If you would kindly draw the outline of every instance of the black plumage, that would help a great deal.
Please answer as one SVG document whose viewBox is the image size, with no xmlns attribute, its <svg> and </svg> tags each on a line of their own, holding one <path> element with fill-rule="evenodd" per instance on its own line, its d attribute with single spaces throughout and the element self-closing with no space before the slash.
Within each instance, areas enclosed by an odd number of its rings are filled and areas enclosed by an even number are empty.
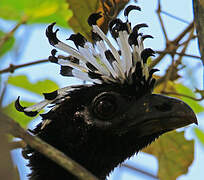
<svg viewBox="0 0 204 180">
<path fill-rule="evenodd" d="M 83 41 L 82 45 L 77 45 L 78 51 L 61 42 L 57 37 L 53 29 L 54 23 L 47 28 L 46 34 L 51 45 L 67 52 L 78 61 L 60 60 L 55 57 L 56 51 L 52 52 L 54 62 L 59 64 L 63 67 L 71 67 L 69 75 L 91 81 L 94 84 L 66 87 L 50 93 L 44 93 L 45 100 L 31 107 L 22 107 L 19 102 L 19 97 L 16 103 L 16 109 L 28 115 L 35 114 L 48 104 L 54 104 L 54 107 L 47 113 L 42 115 L 42 122 L 31 132 L 58 149 L 86 168 L 100 179 L 104 180 L 115 167 L 151 143 L 161 135 L 167 132 L 193 123 L 197 123 L 195 115 L 189 106 L 180 100 L 160 95 L 152 94 L 155 80 L 152 76 L 156 69 L 148 70 L 147 63 L 148 57 L 154 54 L 152 49 L 144 49 L 142 35 L 135 31 L 137 35 L 131 36 L 138 39 L 131 40 L 129 22 L 113 21 L 114 37 L 117 41 L 121 50 L 121 54 L 110 45 L 108 41 L 100 31 L 96 24 L 97 19 L 101 17 L 100 13 L 95 13 L 89 17 L 89 23 L 93 28 L 95 47 L 96 45 L 101 53 L 96 53 L 87 41 Z M 24 154 L 28 154 L 29 162 L 32 172 L 29 176 L 31 180 L 69 179 L 73 180 L 77 178 L 35 150 L 29 147 L 24 149 Z M 128 16 L 130 10 L 140 10 L 140 8 L 131 6 L 126 10 L 125 15 Z M 107 43 L 110 48 L 105 48 L 103 40 Z M 79 39 L 84 40 L 81 34 Z M 61 74 L 66 76 L 66 72 Z M 73 40 L 77 41 L 77 37 Z"/>
</svg>

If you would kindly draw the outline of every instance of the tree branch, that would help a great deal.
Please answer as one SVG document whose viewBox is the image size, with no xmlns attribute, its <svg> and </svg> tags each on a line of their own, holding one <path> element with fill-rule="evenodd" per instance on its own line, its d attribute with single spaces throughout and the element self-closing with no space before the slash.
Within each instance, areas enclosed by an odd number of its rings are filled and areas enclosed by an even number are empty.
<svg viewBox="0 0 204 180">
<path fill-rule="evenodd" d="M 189 26 L 187 26 L 185 30 L 178 35 L 173 41 L 166 42 L 167 46 L 166 46 L 165 50 L 161 51 L 165 53 L 160 53 L 160 56 L 159 56 L 153 60 L 149 67 L 151 69 L 155 66 L 162 60 L 164 56 L 168 54 L 170 51 L 170 54 L 175 54 L 175 53 L 179 46 L 180 48 L 181 44 L 180 46 L 179 42 L 194 26 L 193 25 L 193 21 Z"/>
<path fill-rule="evenodd" d="M 19 65 L 16 65 L 10 64 L 10 66 L 4 69 L 0 70 L 0 74 L 9 72 L 12 73 L 17 69 L 28 66 L 37 64 L 44 63 L 50 61 L 47 59 L 42 59 L 44 60 L 40 60 L 27 63 Z"/>
<path fill-rule="evenodd" d="M 143 170 L 135 167 L 136 166 L 127 165 L 129 164 L 122 164 L 121 166 L 132 170 L 135 171 L 136 171 L 150 177 L 156 179 L 158 179 L 158 177 L 153 174 Z"/>
<path fill-rule="evenodd" d="M 22 140 L 21 141 L 17 141 L 9 142 L 8 145 L 10 150 L 12 150 L 20 148 L 25 148 L 27 144 Z"/>
<path fill-rule="evenodd" d="M 0 126 L 0 175 L 1 179 L 8 180 L 13 180 L 17 179 L 15 177 L 15 172 L 11 157 L 11 154 L 9 152 L 8 137 L 5 135 L 3 127 Z"/>
<path fill-rule="evenodd" d="M 175 52 L 172 54 L 176 54 L 176 55 L 189 57 L 199 59 L 202 57 L 194 55 L 184 53 L 176 52 Z M 172 52 L 164 50 L 165 51 L 155 51 L 156 53 L 161 54 L 171 54 Z"/>
<path fill-rule="evenodd" d="M 172 14 L 165 11 L 162 11 L 161 9 L 160 13 L 164 14 L 172 18 L 184 23 L 189 24 L 189 22 Z"/>
<path fill-rule="evenodd" d="M 96 180 L 98 179 L 87 170 L 83 167 L 68 157 L 66 155 L 50 145 L 43 141 L 37 137 L 31 135 L 27 132 L 16 122 L 1 112 L 0 113 L 0 126 L 4 128 L 1 129 L 4 129 L 5 133 L 9 133 L 16 137 L 23 139 L 27 144 L 41 153 L 58 164 L 71 173 L 75 176 L 82 180 Z"/>
<path fill-rule="evenodd" d="M 17 24 L 16 25 L 12 30 L 3 36 L 0 40 L 0 50 L 1 48 L 4 44 L 4 43 L 10 39 L 13 35 L 16 30 L 21 26 L 19 25 L 25 24 L 27 20 L 24 16 L 21 21 Z"/>
<path fill-rule="evenodd" d="M 157 13 L 161 27 L 166 41 L 167 43 L 169 41 L 168 38 L 164 25 L 163 21 L 161 17 L 161 5 L 160 0 L 158 0 L 158 4 Z"/>
</svg>

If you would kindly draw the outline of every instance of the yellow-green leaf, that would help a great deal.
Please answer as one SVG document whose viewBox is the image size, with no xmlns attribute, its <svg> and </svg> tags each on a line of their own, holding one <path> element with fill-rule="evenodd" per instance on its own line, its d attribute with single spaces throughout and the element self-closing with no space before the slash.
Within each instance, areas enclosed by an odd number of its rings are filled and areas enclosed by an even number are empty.
<svg viewBox="0 0 204 180">
<path fill-rule="evenodd" d="M 90 37 L 90 29 L 91 29 L 87 22 L 88 17 L 91 13 L 96 12 L 96 11 L 99 6 L 99 0 L 85 0 L 81 1 L 73 0 L 67 0 L 68 4 L 69 4 L 69 8 L 72 10 L 73 14 L 72 18 L 68 21 L 68 22 L 71 27 L 75 32 L 79 32 L 83 34 L 86 37 Z"/>
<path fill-rule="evenodd" d="M 182 96 L 178 97 L 185 102 L 192 108 L 195 113 L 199 113 L 204 111 L 204 107 L 198 103 L 200 102 L 198 101 L 196 101 L 192 99 Z M 194 98 L 196 97 L 195 93 L 189 88 L 181 84 L 175 84 L 175 88 L 178 93 L 184 94 L 190 96 Z"/>
<path fill-rule="evenodd" d="M 192 140 L 186 140 L 184 136 L 184 132 L 178 132 L 174 131 L 163 135 L 157 140 L 152 144 L 143 150 L 143 152 L 154 155 L 158 160 L 159 166 L 158 175 L 159 179 L 166 180 L 176 180 L 177 177 L 188 172 L 188 167 L 192 164 L 194 157 L 194 141 Z"/>
<path fill-rule="evenodd" d="M 87 20 L 90 14 L 101 11 L 103 13 L 104 13 L 101 2 L 100 0 L 85 0 L 81 1 L 73 0 L 67 0 L 70 9 L 72 10 L 73 14 L 72 18 L 68 21 L 69 24 L 75 32 L 79 32 L 83 34 L 86 38 L 90 40 L 91 39 L 90 32 L 91 29 L 87 22 Z M 117 6 L 119 8 L 112 8 L 106 4 L 107 9 L 108 7 L 108 12 L 110 16 L 111 16 L 114 12 L 117 16 L 119 13 L 129 1 L 130 0 L 116 0 Z M 106 34 L 108 29 L 108 24 L 110 20 L 109 16 L 108 18 L 107 16 L 106 19 L 102 18 L 99 21 L 99 25 Z M 113 3 L 113 2 L 114 1 L 110 0 L 109 1 Z"/>
<path fill-rule="evenodd" d="M 9 38 L 5 43 L 4 43 L 2 47 L 0 47 L 0 57 L 10 50 L 11 50 L 11 49 L 13 46 L 15 41 L 14 37 Z M 0 31 L 0 41 L 1 39 L 5 34 L 4 32 Z"/>
<path fill-rule="evenodd" d="M 23 114 L 25 113 L 21 113 L 19 112 L 15 109 L 15 105 L 13 101 L 12 103 L 3 108 L 3 112 L 9 116 L 9 117 L 13 119 L 17 122 L 23 127 L 26 128 L 28 124 L 33 118 L 34 117 L 29 117 L 25 115 Z M 34 103 L 29 102 L 25 101 L 21 101 L 21 104 L 24 106 L 30 106 L 34 104 Z"/>
<path fill-rule="evenodd" d="M 8 20 L 13 20 L 20 21 L 23 17 L 25 18 L 26 17 L 28 21 L 28 23 L 50 23 L 56 21 L 58 25 L 62 26 L 67 27 L 67 22 L 72 15 L 72 12 L 68 9 L 68 5 L 65 0 L 42 0 L 44 1 L 38 0 L 31 1 L 25 0 L 17 0 L 19 1 L 13 0 L 1 0 L 0 11 L 0 17 L 5 19 Z"/>
<path fill-rule="evenodd" d="M 200 142 L 204 145 L 204 132 L 198 128 L 194 128 L 195 135 L 196 135 Z"/>
<path fill-rule="evenodd" d="M 18 76 L 12 76 L 8 78 L 8 84 L 10 84 L 14 86 L 22 88 L 37 94 L 48 93 L 54 91 L 58 89 L 58 85 L 54 82 L 50 80 L 46 79 L 41 81 L 38 81 L 35 83 L 30 82 L 26 76 L 24 75 L 20 75 Z"/>
</svg>

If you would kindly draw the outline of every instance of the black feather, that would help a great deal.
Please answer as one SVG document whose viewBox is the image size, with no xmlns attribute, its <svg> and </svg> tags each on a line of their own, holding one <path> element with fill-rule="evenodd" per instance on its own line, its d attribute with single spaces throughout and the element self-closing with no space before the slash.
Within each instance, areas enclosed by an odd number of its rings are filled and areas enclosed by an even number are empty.
<svg viewBox="0 0 204 180">
<path fill-rule="evenodd" d="M 56 45 L 59 41 L 59 40 L 56 35 L 58 34 L 56 33 L 60 30 L 58 29 L 57 28 L 55 32 L 54 33 L 53 28 L 56 23 L 55 22 L 51 24 L 50 24 L 46 30 L 46 35 L 51 45 Z"/>
</svg>

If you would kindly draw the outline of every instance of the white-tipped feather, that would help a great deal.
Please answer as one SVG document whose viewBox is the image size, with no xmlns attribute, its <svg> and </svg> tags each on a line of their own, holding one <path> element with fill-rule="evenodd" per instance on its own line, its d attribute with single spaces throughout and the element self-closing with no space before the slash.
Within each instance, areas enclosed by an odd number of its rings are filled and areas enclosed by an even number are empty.
<svg viewBox="0 0 204 180">
<path fill-rule="evenodd" d="M 123 73 L 127 72 L 126 71 L 126 64 L 124 56 L 124 48 L 123 50 L 122 45 L 121 38 L 117 38 L 117 41 L 119 46 L 121 50 L 121 56 L 122 54 L 121 63 L 120 62 Z"/>
<path fill-rule="evenodd" d="M 45 107 L 55 101 L 55 100 L 65 96 L 71 91 L 77 89 L 78 86 L 68 86 L 57 90 L 58 95 L 57 96 L 56 98 L 52 100 L 48 100 L 46 99 L 40 102 L 26 108 L 23 110 L 26 112 L 36 111 L 39 112 Z"/>
<path fill-rule="evenodd" d="M 123 70 L 127 75 L 129 71 L 131 66 L 132 66 L 132 56 L 130 48 L 128 41 L 128 35 L 127 31 L 119 31 L 119 37 L 117 39 L 118 43 L 120 47 L 122 58 L 121 60 L 122 64 Z"/>
<path fill-rule="evenodd" d="M 148 67 L 145 63 L 143 70 L 143 74 L 145 75 L 145 79 L 147 80 L 149 76 L 149 72 Z"/>
<path fill-rule="evenodd" d="M 46 100 L 46 99 L 38 103 L 28 107 L 24 109 L 25 112 L 38 111 L 38 112 L 48 105 L 49 103 L 50 105 L 51 100 Z"/>
<path fill-rule="evenodd" d="M 80 89 L 80 85 L 77 85 L 73 86 L 68 86 L 57 90 L 57 95 L 58 93 L 57 97 L 52 100 L 49 100 L 45 99 L 42 101 L 31 106 L 25 108 L 24 111 L 26 112 L 30 112 L 35 111 L 40 112 L 42 109 L 50 104 L 54 103 L 56 100 L 61 101 L 66 100 L 64 99 L 69 98 L 68 94 L 72 91 L 79 89 Z M 89 84 L 85 84 L 87 85 L 83 85 L 87 87 L 92 86 Z M 93 82 L 98 82 L 96 83 L 100 84 L 100 82 L 96 80 L 96 81 Z"/>
<path fill-rule="evenodd" d="M 102 82 L 100 80 L 96 79 L 91 79 L 88 75 L 88 74 L 75 69 L 73 69 L 72 72 L 73 76 L 79 79 L 86 81 L 92 82 L 98 84 L 102 84 Z"/>
<path fill-rule="evenodd" d="M 127 32 L 128 31 L 123 31 L 124 41 L 124 48 L 126 52 L 125 57 L 126 55 L 126 63 L 127 75 L 129 71 L 132 66 L 132 55 L 130 46 L 128 42 L 128 38 L 129 36 Z"/>
<path fill-rule="evenodd" d="M 97 25 L 93 25 L 92 28 L 93 26 L 93 32 L 97 33 L 107 44 L 110 48 L 112 52 L 114 57 L 115 57 L 116 60 L 119 64 L 119 66 L 121 62 L 120 59 L 120 55 L 119 55 L 117 50 L 116 50 L 112 44 L 103 32 Z"/>
<path fill-rule="evenodd" d="M 114 69 L 117 74 L 121 74 L 121 69 L 122 71 L 121 66 L 120 68 L 117 62 L 113 62 L 112 64 Z M 121 83 L 123 83 L 125 80 L 126 79 L 121 76 L 118 77 Z M 124 73 L 123 75 L 125 76 Z"/>
<path fill-rule="evenodd" d="M 105 52 L 107 49 L 104 42 L 102 41 L 98 41 L 97 40 L 96 45 L 98 49 L 100 54 L 101 60 L 106 67 L 115 79 L 116 78 L 117 78 L 118 75 L 117 74 L 114 70 L 110 63 L 109 62 L 106 58 L 105 56 Z"/>
<path fill-rule="evenodd" d="M 141 60 L 140 54 L 138 46 L 132 45 L 133 52 L 133 56 L 134 66 L 138 61 L 142 61 Z"/>
<path fill-rule="evenodd" d="M 73 63 L 72 62 L 60 59 L 58 60 L 58 64 L 64 66 L 68 66 L 74 68 L 72 71 L 73 76 L 78 78 L 84 80 L 100 84 L 102 83 L 101 80 L 95 79 L 91 79 L 88 75 L 89 69 L 86 64 L 88 62 L 94 66 L 102 76 L 105 81 L 115 82 L 119 80 L 122 84 L 124 82 L 131 72 L 130 71 L 132 66 L 135 66 L 139 60 L 143 69 L 143 74 L 147 79 L 149 74 L 148 69 L 144 64 L 140 56 L 142 51 L 144 50 L 143 40 L 141 36 L 137 37 L 138 45 L 132 45 L 132 52 L 128 40 L 129 34 L 125 31 L 119 31 L 119 36 L 117 39 L 117 41 L 121 51 L 121 57 L 116 49 L 102 31 L 97 25 L 92 25 L 93 29 L 93 32 L 97 33 L 103 40 L 97 41 L 96 46 L 99 52 L 98 55 L 96 51 L 93 46 L 89 41 L 85 43 L 84 47 L 79 46 L 77 50 L 66 44 L 60 41 L 55 45 L 55 47 L 68 53 L 75 58 L 79 59 L 79 64 Z M 105 51 L 108 50 L 105 45 L 104 40 L 110 49 L 112 54 L 116 61 L 113 61 L 112 64 L 108 61 L 105 55 Z M 132 62 L 132 54 L 133 56 L 133 62 Z M 111 78 L 110 73 L 112 76 Z"/>
<path fill-rule="evenodd" d="M 80 71 L 88 73 L 88 68 L 77 64 L 75 63 L 73 63 L 67 60 L 62 59 L 58 59 L 58 64 L 63 66 L 67 66 L 71 67 L 75 69 L 82 70 Z"/>
<path fill-rule="evenodd" d="M 137 39 L 138 43 L 139 53 L 140 55 L 141 53 L 144 49 L 142 37 L 140 36 L 139 35 Z"/>
<path fill-rule="evenodd" d="M 80 54 L 77 50 L 66 44 L 60 41 L 55 45 L 53 46 L 65 52 L 70 54 L 72 56 L 85 62 L 87 62 L 86 58 L 85 57 L 80 55 Z"/>
<path fill-rule="evenodd" d="M 86 57 L 87 61 L 88 62 L 95 66 L 102 74 L 109 75 L 109 74 L 105 68 L 99 64 L 98 63 L 93 55 L 89 50 L 89 49 L 81 47 L 79 47 L 79 51 L 82 56 Z"/>
</svg>

